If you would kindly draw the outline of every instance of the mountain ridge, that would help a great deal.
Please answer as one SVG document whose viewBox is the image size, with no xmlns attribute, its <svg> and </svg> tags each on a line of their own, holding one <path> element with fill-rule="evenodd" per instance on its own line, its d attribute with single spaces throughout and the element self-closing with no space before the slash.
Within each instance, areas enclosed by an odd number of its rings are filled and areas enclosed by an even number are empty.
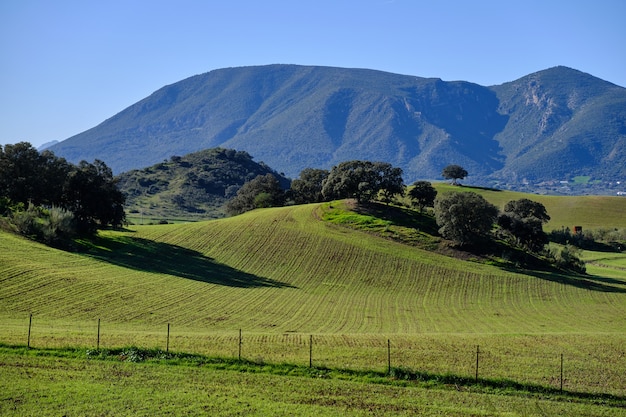
<svg viewBox="0 0 626 417">
<path fill-rule="evenodd" d="M 626 89 L 573 69 L 560 66 L 540 71 L 510 82 L 488 87 L 464 81 L 453 81 L 396 74 L 376 70 L 275 64 L 271 65 L 219 69 L 190 77 L 163 87 L 95 127 L 51 147 L 54 153 L 71 161 L 101 158 L 117 173 L 150 165 L 177 155 L 218 147 L 244 150 L 286 176 L 296 177 L 305 167 L 326 168 L 349 159 L 381 160 L 403 168 L 407 180 L 440 178 L 441 168 L 450 163 L 460 164 L 469 171 L 473 182 L 486 185 L 562 180 L 585 174 L 603 182 L 626 177 L 626 170 L 620 162 L 626 159 Z"/>
</svg>

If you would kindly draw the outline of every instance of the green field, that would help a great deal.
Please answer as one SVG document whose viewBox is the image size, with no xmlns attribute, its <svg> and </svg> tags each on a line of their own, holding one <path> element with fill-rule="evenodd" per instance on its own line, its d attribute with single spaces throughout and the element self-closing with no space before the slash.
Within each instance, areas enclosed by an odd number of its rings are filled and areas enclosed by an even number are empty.
<svg viewBox="0 0 626 417">
<path fill-rule="evenodd" d="M 374 382 L 375 376 L 353 376 L 346 379 L 330 376 L 323 372 L 294 375 L 285 367 L 274 369 L 288 371 L 280 374 L 264 371 L 249 365 L 238 366 L 216 365 L 195 366 L 156 364 L 141 364 L 113 361 L 102 361 L 35 354 L 11 354 L 0 348 L 0 363 L 2 367 L 0 413 L 5 416 L 22 415 L 52 416 L 65 415 L 98 416 L 208 415 L 215 416 L 249 415 L 254 416 L 370 416 L 374 415 L 473 416 L 534 416 L 559 415 L 587 417 L 592 416 L 621 416 L 624 410 L 617 401 L 602 402 L 597 400 L 552 394 L 518 396 L 495 390 L 484 390 L 474 387 L 441 387 L 420 383 L 405 383 L 401 381 L 386 383 Z"/>
<path fill-rule="evenodd" d="M 536 201 L 544 205 L 551 219 L 544 227 L 544 231 L 559 230 L 563 227 L 583 226 L 583 230 L 602 228 L 626 228 L 626 198 L 615 196 L 558 196 L 529 194 L 511 191 L 491 190 L 468 187 L 459 187 L 443 183 L 434 183 L 435 187 L 439 193 L 453 191 L 471 191 L 481 194 L 489 201 L 502 210 L 508 201 L 526 198 Z"/>
<path fill-rule="evenodd" d="M 239 328 L 243 332 L 242 357 L 260 363 L 309 364 L 311 347 L 314 366 L 385 371 L 389 345 L 393 366 L 472 378 L 479 346 L 481 378 L 502 378 L 554 388 L 559 386 L 560 355 L 564 355 L 564 388 L 569 391 L 626 396 L 626 314 L 626 276 L 624 254 L 585 253 L 590 274 L 586 277 L 533 271 L 507 271 L 494 266 L 453 259 L 322 221 L 320 204 L 253 211 L 228 219 L 174 225 L 136 226 L 125 232 L 103 231 L 87 253 L 62 252 L 0 231 L 0 342 L 10 345 L 26 345 L 30 313 L 33 317 L 30 345 L 36 348 L 72 346 L 96 347 L 97 319 L 101 319 L 101 349 L 125 346 L 166 347 L 167 325 L 171 324 L 170 349 L 233 358 L 239 355 Z M 563 403 L 513 397 L 515 405 L 494 411 L 486 404 L 498 401 L 487 395 L 456 394 L 435 392 L 450 402 L 471 401 L 476 407 L 450 409 L 450 415 L 552 415 L 538 410 L 560 410 L 567 415 L 620 415 L 611 407 L 568 409 Z M 126 379 L 131 389 L 117 399 L 101 399 L 113 407 L 121 400 L 135 406 L 134 392 L 143 392 L 142 378 L 179 377 L 157 365 L 122 365 L 140 377 Z M 325 389 L 320 381 L 230 373 L 223 378 L 250 378 L 250 384 L 273 384 L 279 392 L 288 391 L 287 385 Z M 23 377 L 14 361 L 24 361 L 26 369 L 51 367 L 9 352 L 2 356 L 0 372 L 15 380 Z M 77 358 L 59 362 L 59 373 L 77 366 L 76 381 L 89 380 L 89 372 Z M 323 406 L 287 409 L 297 413 L 337 412 L 337 408 Z M 439 408 L 411 408 L 411 401 L 398 400 L 407 406 L 403 414 L 425 409 L 433 415 L 448 413 Z M 396 398 L 427 396 L 416 386 L 410 394 L 395 386 Z M 217 370 L 195 370 L 198 379 L 215 379 Z M 345 390 L 373 390 L 356 382 L 346 382 Z M 260 394 L 257 415 L 263 414 L 266 394 Z M 222 385 L 227 402 L 236 394 Z M 601 202 L 612 213 L 614 200 Z M 575 225 L 585 217 L 571 217 Z M 93 365 L 97 370 L 112 364 Z"/>
</svg>

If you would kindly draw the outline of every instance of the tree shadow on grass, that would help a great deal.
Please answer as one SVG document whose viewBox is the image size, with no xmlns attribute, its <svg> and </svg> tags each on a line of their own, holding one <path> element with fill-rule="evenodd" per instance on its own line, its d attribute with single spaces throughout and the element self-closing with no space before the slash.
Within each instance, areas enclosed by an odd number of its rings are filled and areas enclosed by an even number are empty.
<svg viewBox="0 0 626 417">
<path fill-rule="evenodd" d="M 526 270 L 521 271 L 513 268 L 504 268 L 511 272 L 521 273 L 545 280 L 592 291 L 616 293 L 626 293 L 626 282 L 611 278 L 592 275 L 583 275 L 575 273 L 568 273 L 561 271 L 548 271 Z"/>
<path fill-rule="evenodd" d="M 91 241 L 80 241 L 80 252 L 85 256 L 125 268 L 148 272 L 166 274 L 211 284 L 243 288 L 267 287 L 284 288 L 295 288 L 288 284 L 244 272 L 216 262 L 200 253 L 180 246 L 129 236 L 121 236 L 112 238 L 95 237 Z"/>
<path fill-rule="evenodd" d="M 507 252 L 509 256 L 513 256 L 524 265 L 520 268 L 507 263 L 494 265 L 509 272 L 521 273 L 545 280 L 592 291 L 618 293 L 626 293 L 626 282 L 616 279 L 591 275 L 585 275 L 556 269 L 545 261 L 518 248 L 514 248 L 486 239 L 477 244 L 460 249 L 448 248 L 447 252 L 440 249 L 435 252 L 460 259 L 467 259 L 473 257 L 480 259 L 489 260 L 492 254 Z M 381 203 L 372 202 L 354 206 L 354 212 L 371 215 L 391 222 L 396 225 L 422 230 L 434 236 L 438 235 L 437 225 L 433 216 L 418 214 L 413 210 L 399 207 L 388 206 Z"/>
<path fill-rule="evenodd" d="M 414 210 L 396 206 L 391 206 L 376 202 L 370 202 L 368 203 L 361 203 L 354 207 L 354 211 L 361 214 L 371 215 L 381 219 L 389 221 L 396 225 L 411 228 L 422 231 L 434 236 L 438 234 L 438 227 L 434 217 L 426 214 L 419 213 Z"/>
</svg>

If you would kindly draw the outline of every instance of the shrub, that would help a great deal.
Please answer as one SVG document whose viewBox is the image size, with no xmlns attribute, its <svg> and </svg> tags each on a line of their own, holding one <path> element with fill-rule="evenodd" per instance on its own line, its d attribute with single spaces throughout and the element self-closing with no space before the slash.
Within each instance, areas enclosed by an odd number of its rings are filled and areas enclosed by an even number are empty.
<svg viewBox="0 0 626 417">
<path fill-rule="evenodd" d="M 586 273 L 586 267 L 584 262 L 579 258 L 582 250 L 575 246 L 569 244 L 562 247 L 551 249 L 550 254 L 554 261 L 555 265 L 559 268 L 573 271 L 581 273 Z"/>
</svg>

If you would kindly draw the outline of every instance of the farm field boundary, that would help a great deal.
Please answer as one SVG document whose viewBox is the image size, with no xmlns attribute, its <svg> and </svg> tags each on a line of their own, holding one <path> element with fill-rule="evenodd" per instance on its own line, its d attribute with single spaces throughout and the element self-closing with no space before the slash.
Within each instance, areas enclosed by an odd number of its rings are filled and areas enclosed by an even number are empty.
<svg viewBox="0 0 626 417">
<path fill-rule="evenodd" d="M 6 417 L 32 415 L 43 417 L 66 415 L 99 416 L 103 415 L 134 416 L 170 415 L 175 416 L 199 415 L 224 416 L 240 415 L 255 416 L 357 416 L 370 415 L 403 416 L 407 415 L 464 417 L 481 415 L 500 416 L 522 415 L 530 417 L 552 415 L 562 415 L 570 417 L 622 417 L 625 410 L 619 406 L 622 401 L 619 397 L 549 392 L 525 392 L 474 384 L 462 386 L 432 381 L 408 381 L 395 377 L 381 376 L 373 372 L 364 373 L 297 366 L 257 364 L 246 361 L 213 359 L 213 364 L 203 364 L 204 358 L 175 353 L 171 359 L 150 360 L 140 363 L 93 357 L 87 360 L 87 351 L 66 349 L 48 350 L 0 347 L 1 390 L 0 414 Z M 136 350 L 134 354 L 159 353 Z"/>
<path fill-rule="evenodd" d="M 547 395 L 554 401 L 583 402 L 620 408 L 626 408 L 626 397 L 608 394 L 579 392 L 534 384 L 522 383 L 508 379 L 476 378 L 448 373 L 440 374 L 412 370 L 404 367 L 391 367 L 385 371 L 348 369 L 284 363 L 268 363 L 236 358 L 227 358 L 180 352 L 170 352 L 159 349 L 145 349 L 134 347 L 96 350 L 81 348 L 55 348 L 45 349 L 20 346 L 11 346 L 0 344 L 0 356 L 17 355 L 24 357 L 55 357 L 73 359 L 102 360 L 106 361 L 155 364 L 181 366 L 199 366 L 220 371 L 233 371 L 301 377 L 346 380 L 373 384 L 396 385 L 405 387 L 414 386 L 443 389 L 470 390 L 474 393 L 493 393 L 495 389 L 499 395 L 516 395 L 531 396 L 536 394 Z"/>
<path fill-rule="evenodd" d="M 525 335 L 469 334 L 424 334 L 420 335 L 261 333 L 236 329 L 230 332 L 193 329 L 165 324 L 161 326 L 128 323 L 74 322 L 45 319 L 37 316 L 1 325 L 0 344 L 38 349 L 60 349 L 69 347 L 97 350 L 108 350 L 134 346 L 144 349 L 156 349 L 247 360 L 259 364 L 289 363 L 304 366 L 383 372 L 393 369 L 413 369 L 423 373 L 443 375 L 455 375 L 467 379 L 483 378 L 512 380 L 520 383 L 585 392 L 626 396 L 626 369 L 625 358 L 626 335 L 605 333 L 591 334 L 529 334 Z"/>
</svg>

